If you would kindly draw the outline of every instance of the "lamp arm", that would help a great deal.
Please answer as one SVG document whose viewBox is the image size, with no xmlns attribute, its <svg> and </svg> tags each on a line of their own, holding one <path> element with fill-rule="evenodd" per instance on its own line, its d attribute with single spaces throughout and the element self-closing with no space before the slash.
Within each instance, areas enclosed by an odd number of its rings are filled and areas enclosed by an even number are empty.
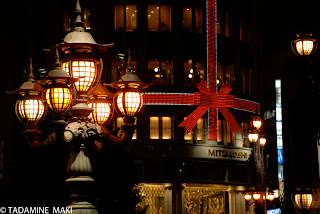
<svg viewBox="0 0 320 214">
<path fill-rule="evenodd" d="M 112 145 L 117 145 L 115 146 L 123 145 L 129 143 L 132 139 L 134 132 L 135 128 L 136 130 L 136 125 L 134 125 L 135 118 L 133 117 L 125 117 L 124 120 L 124 125 L 121 126 L 122 130 L 123 130 L 124 134 L 122 137 L 118 137 L 116 136 L 111 132 L 102 127 L 101 128 L 100 138 L 97 140 L 100 142 L 104 142 L 108 143 Z M 96 147 L 98 147 L 98 144 L 100 143 L 96 143 Z"/>
<path fill-rule="evenodd" d="M 38 140 L 38 136 L 39 136 L 41 132 L 40 131 L 37 131 L 33 132 L 24 133 L 26 136 L 27 141 L 28 139 L 28 146 L 33 149 L 35 149 L 44 148 L 49 146 L 56 140 L 56 136 L 55 132 L 52 132 L 44 141 L 40 142 Z"/>
</svg>

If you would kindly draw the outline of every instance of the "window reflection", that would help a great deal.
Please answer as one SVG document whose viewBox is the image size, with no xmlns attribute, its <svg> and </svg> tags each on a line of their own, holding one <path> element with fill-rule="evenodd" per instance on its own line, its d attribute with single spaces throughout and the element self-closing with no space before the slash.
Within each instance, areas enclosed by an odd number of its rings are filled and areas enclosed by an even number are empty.
<svg viewBox="0 0 320 214">
<path fill-rule="evenodd" d="M 192 7 L 190 6 L 188 6 L 183 8 L 183 29 L 188 32 L 192 32 Z"/>
<path fill-rule="evenodd" d="M 125 30 L 127 31 L 131 31 L 136 30 L 137 26 L 137 12 L 136 5 L 125 5 L 127 6 L 121 5 L 116 5 L 114 8 L 114 29 L 116 30 L 120 30 L 126 28 Z M 126 25 L 124 21 L 124 19 L 126 21 Z M 124 12 L 125 10 L 125 14 Z"/>
<path fill-rule="evenodd" d="M 195 21 L 196 33 L 202 33 L 202 16 L 203 18 L 202 12 L 202 8 L 195 8 Z"/>
<path fill-rule="evenodd" d="M 136 5 L 126 5 L 126 31 L 131 31 L 136 30 L 137 26 L 137 14 Z"/>
<path fill-rule="evenodd" d="M 206 80 L 205 70 L 205 66 L 204 62 L 199 62 L 193 63 L 193 60 L 188 60 L 188 61 L 184 63 L 184 68 L 186 84 L 188 86 L 192 86 L 204 80 Z M 195 66 L 195 70 L 194 68 Z"/>
<path fill-rule="evenodd" d="M 159 84 L 163 84 L 172 85 L 173 83 L 172 63 L 171 61 L 165 61 L 151 60 L 149 61 L 148 62 L 148 72 L 152 74 L 151 77 L 150 82 Z"/>
<path fill-rule="evenodd" d="M 170 5 L 148 5 L 148 12 L 147 10 L 148 16 L 147 14 L 148 22 L 148 30 L 151 31 L 170 31 L 171 29 L 171 9 Z"/>
</svg>

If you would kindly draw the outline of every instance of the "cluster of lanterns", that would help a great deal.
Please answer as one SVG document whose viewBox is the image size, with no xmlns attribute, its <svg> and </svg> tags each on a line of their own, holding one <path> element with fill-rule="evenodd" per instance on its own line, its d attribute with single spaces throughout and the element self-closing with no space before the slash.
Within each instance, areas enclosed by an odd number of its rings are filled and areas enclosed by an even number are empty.
<svg viewBox="0 0 320 214">
<path fill-rule="evenodd" d="M 265 192 L 247 192 L 246 194 L 245 192 L 244 198 L 246 201 L 250 201 L 251 199 L 255 199 L 253 200 L 258 201 L 263 197 L 264 200 L 273 201 L 275 198 L 274 194 L 271 192 L 263 193 Z"/>
<path fill-rule="evenodd" d="M 52 113 L 54 122 L 59 123 L 65 123 L 64 118 L 67 112 L 77 103 L 76 98 L 89 96 L 88 104 L 91 112 L 89 118 L 95 123 L 101 126 L 105 126 L 109 123 L 115 108 L 119 113 L 125 117 L 134 117 L 141 109 L 143 101 L 142 89 L 149 86 L 141 82 L 139 78 L 133 71 L 131 67 L 131 59 L 129 51 L 128 67 L 124 76 L 118 81 L 110 84 L 113 88 L 118 89 L 115 94 L 111 93 L 100 81 L 102 70 L 102 60 L 97 58 L 97 54 L 92 54 L 92 52 L 97 51 L 103 52 L 97 44 L 90 44 L 82 45 L 67 44 L 57 45 L 56 50 L 56 60 L 55 69 L 50 71 L 45 79 L 39 81 L 43 87 L 34 79 L 32 65 L 30 61 L 30 73 L 29 78 L 18 90 L 11 92 L 20 94 L 20 99 L 17 100 L 15 109 L 18 118 L 27 128 L 27 132 L 38 132 L 37 127 L 40 122 L 45 116 L 49 108 Z M 64 54 L 64 58 L 60 62 L 59 55 L 59 49 Z M 107 49 L 106 45 L 101 48 Z"/>
<path fill-rule="evenodd" d="M 261 135 L 260 133 L 260 129 L 262 125 L 262 117 L 260 116 L 254 116 L 251 121 L 250 127 L 251 127 L 248 134 L 248 138 L 250 142 L 255 143 L 259 140 L 260 145 L 263 146 L 266 144 L 266 138 Z"/>
</svg>

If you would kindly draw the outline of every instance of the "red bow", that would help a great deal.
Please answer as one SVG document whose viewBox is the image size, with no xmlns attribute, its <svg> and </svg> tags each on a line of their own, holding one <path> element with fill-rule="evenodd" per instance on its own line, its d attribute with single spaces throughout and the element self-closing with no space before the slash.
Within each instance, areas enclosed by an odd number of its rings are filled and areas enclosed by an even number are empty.
<svg viewBox="0 0 320 214">
<path fill-rule="evenodd" d="M 194 127 L 199 119 L 209 110 L 209 134 L 213 139 L 217 139 L 217 120 L 213 118 L 216 116 L 217 108 L 218 108 L 228 123 L 232 133 L 236 133 L 236 131 L 242 131 L 235 119 L 227 108 L 235 108 L 235 96 L 228 94 L 232 89 L 223 83 L 218 93 L 210 92 L 208 87 L 206 81 L 203 81 L 195 85 L 199 88 L 200 92 L 194 93 L 194 105 L 200 105 L 178 126 L 185 127 L 187 132 L 191 132 Z"/>
</svg>

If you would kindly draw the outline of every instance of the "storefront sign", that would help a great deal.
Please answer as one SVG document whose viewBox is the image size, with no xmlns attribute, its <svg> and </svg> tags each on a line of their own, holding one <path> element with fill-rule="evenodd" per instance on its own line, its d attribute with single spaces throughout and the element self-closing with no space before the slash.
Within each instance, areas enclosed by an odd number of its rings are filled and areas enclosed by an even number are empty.
<svg viewBox="0 0 320 214">
<path fill-rule="evenodd" d="M 238 148 L 229 149 L 216 147 L 214 147 L 212 148 L 208 148 L 208 157 L 216 158 L 220 159 L 224 159 L 237 160 L 247 161 L 252 151 Z"/>
</svg>

